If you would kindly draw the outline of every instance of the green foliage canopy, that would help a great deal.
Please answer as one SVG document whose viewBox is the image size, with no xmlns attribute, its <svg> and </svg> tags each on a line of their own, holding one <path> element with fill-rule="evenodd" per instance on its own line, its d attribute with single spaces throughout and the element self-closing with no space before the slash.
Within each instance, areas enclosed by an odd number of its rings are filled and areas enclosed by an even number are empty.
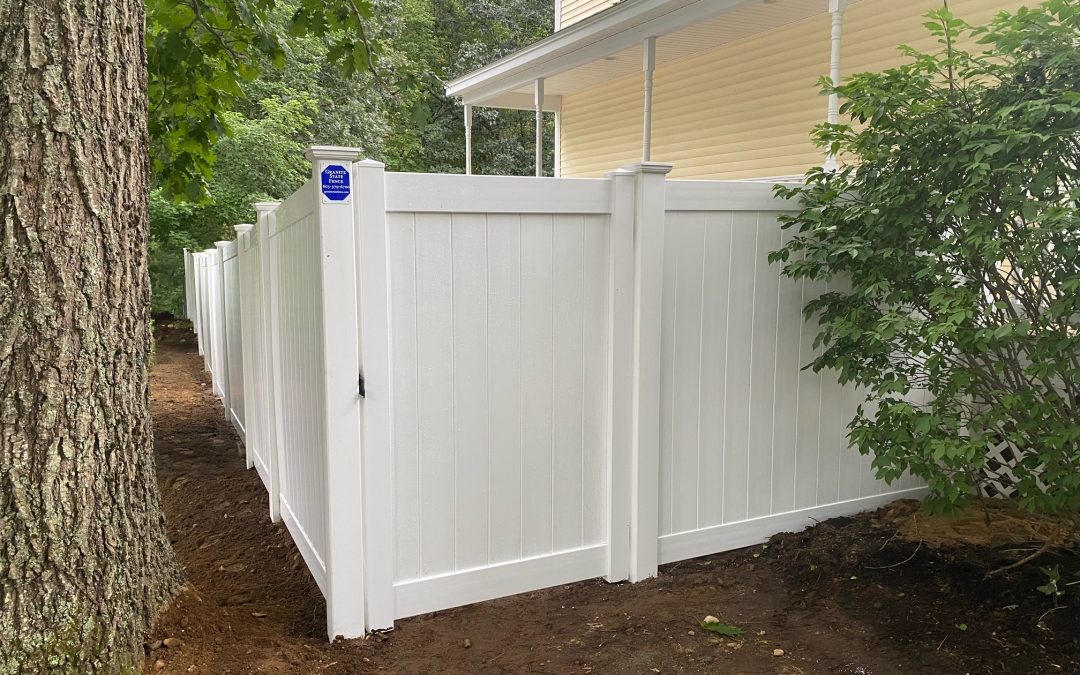
<svg viewBox="0 0 1080 675">
<path fill-rule="evenodd" d="M 845 101 L 841 111 L 851 122 L 817 128 L 817 142 L 850 161 L 837 173 L 813 168 L 802 187 L 776 189 L 780 195 L 798 200 L 798 212 L 782 220 L 792 238 L 770 258 L 786 262 L 785 275 L 827 284 L 828 291 L 805 306 L 806 314 L 820 323 L 813 369 L 835 369 L 843 380 L 864 387 L 868 397 L 850 426 L 850 440 L 864 453 L 872 453 L 878 477 L 891 481 L 907 471 L 928 481 L 933 507 L 961 506 L 978 488 L 990 443 L 1008 440 L 1022 450 L 1014 486 L 1024 506 L 1058 512 L 1080 509 L 1080 49 L 1080 8 L 1069 0 L 1049 0 L 1036 9 L 1001 14 L 985 27 L 971 27 L 944 10 L 929 13 L 927 25 L 943 45 L 939 53 L 908 52 L 910 64 L 880 73 L 860 73 L 834 89 Z M 964 38 L 976 39 L 987 51 L 976 54 L 954 48 Z"/>
<path fill-rule="evenodd" d="M 232 239 L 234 224 L 252 221 L 254 201 L 283 198 L 299 187 L 307 175 L 302 150 L 313 143 L 359 147 L 367 157 L 383 160 L 390 170 L 464 172 L 464 134 L 461 105 L 444 94 L 444 82 L 549 34 L 552 20 L 550 0 L 369 0 L 355 5 L 349 0 L 335 0 L 327 4 L 306 0 L 194 0 L 194 4 L 148 0 L 148 41 L 155 190 L 151 199 L 150 265 L 156 311 L 179 311 L 183 298 L 182 249 L 201 250 L 220 239 Z M 478 173 L 533 174 L 533 113 L 479 109 L 474 112 L 474 164 Z M 552 167 L 551 120 L 545 165 Z"/>
<path fill-rule="evenodd" d="M 229 133 L 228 121 L 223 114 L 244 96 L 243 83 L 256 78 L 264 65 L 284 66 L 287 46 L 282 38 L 281 26 L 270 20 L 277 6 L 274 0 L 146 0 L 149 122 L 154 175 L 166 191 L 196 199 L 203 195 L 211 177 L 215 158 L 214 144 Z M 330 42 L 328 58 L 349 74 L 361 66 L 374 69 L 374 56 L 365 31 L 365 23 L 373 17 L 371 0 L 301 0 L 292 7 L 286 30 L 296 35 L 315 35 Z"/>
<path fill-rule="evenodd" d="M 226 112 L 222 114 L 233 132 L 215 145 L 216 166 L 207 187 L 215 198 L 196 202 L 185 202 L 172 199 L 159 188 L 150 195 L 150 272 L 154 286 L 153 306 L 156 311 L 179 312 L 184 300 L 184 276 L 183 249 L 195 251 L 207 248 L 215 241 L 235 238 L 233 225 L 252 221 L 255 214 L 252 206 L 255 202 L 274 199 L 276 195 L 289 194 L 305 182 L 310 168 L 303 156 L 305 135 L 311 128 L 315 99 L 296 93 L 286 101 L 268 98 L 260 102 L 263 117 L 247 118 L 240 113 Z"/>
</svg>

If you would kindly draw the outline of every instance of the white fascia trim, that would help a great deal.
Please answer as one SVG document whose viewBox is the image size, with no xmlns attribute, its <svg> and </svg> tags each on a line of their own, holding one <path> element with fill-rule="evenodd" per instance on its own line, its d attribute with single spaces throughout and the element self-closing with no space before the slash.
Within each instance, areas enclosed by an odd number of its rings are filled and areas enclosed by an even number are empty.
<svg viewBox="0 0 1080 675">
<path fill-rule="evenodd" d="M 535 95 L 516 92 L 506 92 L 501 94 L 496 98 L 490 101 L 490 105 L 485 107 L 492 107 L 504 109 L 535 110 Z M 543 108 L 544 112 L 555 112 L 561 110 L 562 100 L 561 96 L 544 94 Z M 465 105 L 473 105 L 471 102 Z"/>
<path fill-rule="evenodd" d="M 478 104 L 499 94 L 517 89 L 537 79 L 551 76 L 639 45 L 646 37 L 657 37 L 760 0 L 625 0 L 615 5 L 480 69 L 456 79 L 446 85 L 447 96 L 460 96 L 465 103 Z"/>
</svg>

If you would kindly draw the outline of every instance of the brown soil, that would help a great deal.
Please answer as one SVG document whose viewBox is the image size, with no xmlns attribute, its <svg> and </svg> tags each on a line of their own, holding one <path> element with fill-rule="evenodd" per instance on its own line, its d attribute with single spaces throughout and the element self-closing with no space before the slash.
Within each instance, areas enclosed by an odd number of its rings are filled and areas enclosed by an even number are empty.
<svg viewBox="0 0 1080 675">
<path fill-rule="evenodd" d="M 189 588 L 164 611 L 147 642 L 146 672 L 181 673 L 700 673 L 813 673 L 872 674 L 913 673 L 1080 673 L 1080 556 L 1074 550 L 1049 554 L 1039 561 L 987 580 L 984 573 L 1025 555 L 1038 544 L 960 545 L 938 538 L 926 543 L 910 539 L 914 507 L 901 503 L 876 513 L 828 521 L 801 533 L 777 535 L 770 544 L 664 566 L 658 578 L 635 585 L 590 581 L 400 621 L 393 633 L 331 645 L 324 638 L 324 602 L 283 526 L 268 522 L 265 490 L 255 472 L 245 470 L 237 441 L 209 387 L 191 335 L 184 327 L 161 321 L 152 389 L 159 473 L 171 538 L 187 573 Z M 701 630 L 697 622 L 710 614 L 747 631 L 741 637 L 719 637 Z M 1059 566 L 1064 593 L 1056 602 L 1035 589 L 1047 580 L 1039 566 Z M 919 532 L 930 532 L 932 519 L 918 513 Z"/>
</svg>

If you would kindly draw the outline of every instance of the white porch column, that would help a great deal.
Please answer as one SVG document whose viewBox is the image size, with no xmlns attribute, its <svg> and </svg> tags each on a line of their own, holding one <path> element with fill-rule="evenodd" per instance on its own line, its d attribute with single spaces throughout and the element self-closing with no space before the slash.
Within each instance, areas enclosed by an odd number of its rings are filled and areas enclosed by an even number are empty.
<svg viewBox="0 0 1080 675">
<path fill-rule="evenodd" d="M 538 177 L 543 176 L 543 113 L 544 91 L 544 79 L 538 78 L 535 82 L 535 146 L 535 175 Z"/>
<path fill-rule="evenodd" d="M 841 40 L 843 19 L 843 15 L 849 0 L 830 0 L 830 10 L 832 18 L 831 27 L 831 43 L 830 78 L 834 85 L 840 83 Z M 839 96 L 834 93 L 829 96 L 827 123 L 832 124 L 837 124 L 839 120 Z M 835 156 L 830 152 L 826 157 L 824 168 L 831 171 L 838 169 L 838 163 Z"/>
<path fill-rule="evenodd" d="M 473 173 L 472 168 L 472 106 L 467 104 L 464 107 L 464 116 L 465 138 L 466 147 L 465 170 L 466 175 L 470 175 Z"/>
<path fill-rule="evenodd" d="M 559 108 L 554 114 L 554 160 L 553 173 L 554 177 L 561 177 L 561 155 L 562 117 L 561 104 Z"/>
<path fill-rule="evenodd" d="M 655 67 L 656 37 L 647 37 L 643 44 L 644 97 L 643 102 L 644 119 L 643 124 L 643 150 L 642 157 L 645 162 L 651 161 L 652 102 L 653 94 L 653 76 Z"/>
</svg>

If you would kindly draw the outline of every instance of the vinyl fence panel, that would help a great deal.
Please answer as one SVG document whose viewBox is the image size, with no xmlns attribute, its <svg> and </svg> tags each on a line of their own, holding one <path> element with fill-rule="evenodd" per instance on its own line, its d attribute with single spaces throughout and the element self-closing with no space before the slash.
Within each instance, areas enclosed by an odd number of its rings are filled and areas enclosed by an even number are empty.
<svg viewBox="0 0 1080 675">
<path fill-rule="evenodd" d="M 396 616 L 406 616 L 502 594 L 504 585 L 521 590 L 605 573 L 607 413 L 608 403 L 611 206 L 609 181 L 561 181 L 389 173 L 385 175 L 393 384 Z M 543 559 L 555 573 L 542 582 L 530 578 Z"/>
<path fill-rule="evenodd" d="M 228 394 L 226 398 L 229 419 L 242 440 L 246 440 L 245 415 L 244 363 L 242 329 L 242 313 L 239 277 L 238 243 L 232 240 L 223 250 L 222 274 L 226 338 L 225 343 L 228 374 Z"/>
<path fill-rule="evenodd" d="M 325 413 L 319 395 L 325 375 L 321 367 L 321 338 L 315 312 L 319 302 L 318 233 L 316 227 L 314 189 L 311 182 L 280 205 L 275 222 L 268 232 L 267 264 L 271 267 L 268 308 L 271 316 L 272 344 L 271 360 L 276 383 L 274 409 L 282 473 L 279 482 L 279 499 L 283 517 L 317 582 L 325 590 L 325 547 L 326 511 L 323 497 L 326 487 L 326 444 L 320 429 Z"/>
<path fill-rule="evenodd" d="M 238 240 L 192 255 L 191 300 L 205 363 L 269 495 L 270 518 L 283 520 L 327 600 L 327 635 L 352 637 L 391 626 L 399 618 L 594 577 L 635 581 L 657 575 L 660 564 L 762 542 L 773 534 L 925 492 L 911 477 L 889 486 L 875 479 L 869 460 L 846 446 L 846 426 L 863 394 L 805 366 L 814 357 L 815 327 L 803 321 L 802 306 L 827 286 L 788 280 L 766 257 L 786 240 L 777 217 L 788 208 L 764 183 L 666 180 L 670 165 L 648 162 L 612 172 L 606 179 L 560 179 L 387 173 L 379 162 L 355 161 L 357 150 L 322 146 L 309 149 L 313 178 L 284 202 L 260 204 L 258 224 L 237 226 Z"/>
<path fill-rule="evenodd" d="M 254 467 L 270 493 L 272 507 L 277 505 L 277 491 L 273 475 L 273 460 L 270 453 L 269 379 L 267 375 L 267 359 L 264 344 L 264 296 L 262 292 L 259 240 L 266 237 L 263 223 L 259 227 L 249 224 L 236 225 L 237 237 L 237 267 L 240 304 L 241 341 L 243 380 L 246 461 L 248 468 Z M 277 520 L 277 508 L 272 508 L 272 517 Z"/>
<path fill-rule="evenodd" d="M 905 495 L 916 483 L 906 480 L 892 488 L 874 479 L 869 464 L 846 444 L 846 427 L 862 397 L 853 386 L 841 387 L 832 372 L 817 373 L 802 368 L 815 357 L 816 325 L 802 321 L 802 306 L 827 289 L 824 284 L 793 281 L 782 276 L 780 266 L 768 263 L 767 253 L 780 248 L 785 236 L 776 217 L 788 206 L 772 196 L 770 184 L 669 180 L 665 221 L 662 383 L 661 387 L 660 562 L 668 562 L 762 541 L 773 533 L 804 523 L 810 513 L 816 518 L 874 507 Z"/>
</svg>

